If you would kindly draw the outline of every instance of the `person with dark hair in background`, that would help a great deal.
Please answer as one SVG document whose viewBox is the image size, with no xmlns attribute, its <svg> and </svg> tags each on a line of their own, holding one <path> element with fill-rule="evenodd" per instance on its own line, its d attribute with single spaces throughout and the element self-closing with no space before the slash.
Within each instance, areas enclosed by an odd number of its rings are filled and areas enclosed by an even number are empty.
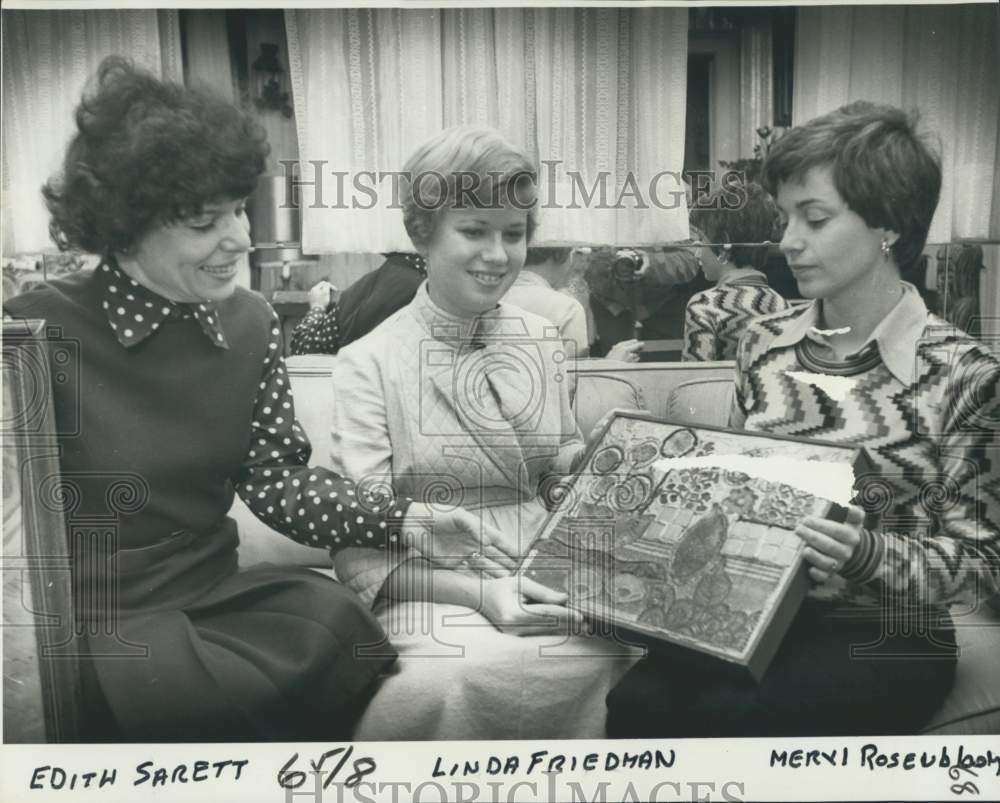
<svg viewBox="0 0 1000 803">
<path fill-rule="evenodd" d="M 310 310 L 294 330 L 290 344 L 290 352 L 297 355 L 317 353 L 336 354 L 340 348 L 367 334 L 393 313 L 412 301 L 417 289 L 426 277 L 426 266 L 422 257 L 414 253 L 390 252 L 385 254 L 385 262 L 378 268 L 361 277 L 343 291 L 335 301 L 330 300 L 335 287 L 327 281 L 320 281 L 309 290 Z"/>
<path fill-rule="evenodd" d="M 5 312 L 14 318 L 42 318 L 65 339 L 79 343 L 74 366 L 53 361 L 52 370 L 68 377 L 52 388 L 63 481 L 76 489 L 79 516 L 115 516 L 116 542 L 88 540 L 73 554 L 72 588 L 86 635 L 81 666 L 84 738 L 89 741 L 190 742 L 345 738 L 376 677 L 395 659 L 391 649 L 366 659 L 354 645 L 381 642 L 385 634 L 365 606 L 345 587 L 310 569 L 263 566 L 239 572 L 237 525 L 227 514 L 237 492 L 259 519 L 303 544 L 339 549 L 360 543 L 385 551 L 428 545 L 425 527 L 432 526 L 435 551 L 493 553 L 476 567 L 499 574 L 510 564 L 492 544 L 502 538 L 459 508 L 446 513 L 401 497 L 384 484 L 375 495 L 327 470 L 308 466 L 311 445 L 296 421 L 275 312 L 260 296 L 236 286 L 237 268 L 252 244 L 244 204 L 264 169 L 269 148 L 264 130 L 250 114 L 211 93 L 160 80 L 115 56 L 102 61 L 93 88 L 81 99 L 62 171 L 43 188 L 58 246 L 83 250 L 102 258 L 96 270 L 60 279 L 6 301 Z M 122 657 L 139 644 L 146 655 Z M 132 496 L 126 510 L 114 502 Z"/>
<path fill-rule="evenodd" d="M 325 280 L 318 282 L 309 292 L 310 310 L 294 330 L 290 346 L 291 354 L 336 354 L 340 348 L 367 334 L 394 312 L 410 303 L 426 276 L 426 265 L 423 257 L 418 254 L 395 252 L 386 254 L 386 260 L 380 268 L 360 278 L 333 300 L 334 285 Z M 567 357 L 587 357 L 590 341 L 586 312 L 580 302 L 571 296 L 556 289 L 565 283 L 566 272 L 571 266 L 572 247 L 529 247 L 526 266 L 508 292 L 505 301 L 544 317 L 556 327 L 560 339 L 576 344 Z M 642 345 L 633 339 L 615 345 L 606 356 L 610 359 L 636 361 Z"/>
<path fill-rule="evenodd" d="M 716 286 L 691 296 L 685 311 L 683 361 L 731 360 L 735 357 L 738 341 L 751 319 L 788 308 L 785 299 L 768 285 L 767 277 L 762 271 L 767 258 L 767 246 L 747 245 L 769 241 L 779 217 L 775 203 L 760 185 L 750 182 L 733 189 L 720 187 L 689 213 L 692 229 L 697 228 L 707 245 L 699 247 L 699 260 L 706 279 L 716 282 Z M 740 199 L 735 207 L 728 206 L 728 198 Z"/>
<path fill-rule="evenodd" d="M 596 330 L 591 356 L 631 361 L 637 361 L 646 340 L 679 340 L 683 331 L 683 307 L 686 297 L 685 284 L 700 282 L 698 260 L 689 247 L 670 246 L 661 248 L 638 251 L 602 247 L 593 249 L 584 275 L 590 292 L 590 305 Z M 636 328 L 641 328 L 641 338 L 636 338 Z"/>
<path fill-rule="evenodd" d="M 899 275 L 921 257 L 941 189 L 941 163 L 916 132 L 914 122 L 900 109 L 858 101 L 792 129 L 772 147 L 763 166 L 763 184 L 774 196 L 786 226 L 780 244 L 807 304 L 752 321 L 738 347 L 731 426 L 774 435 L 803 437 L 865 447 L 876 470 L 857 479 L 861 507 L 849 506 L 845 523 L 808 517 L 796 526 L 812 586 L 761 683 L 729 679 L 682 663 L 645 659 L 608 696 L 610 736 L 627 737 L 866 735 L 917 732 L 941 704 L 953 684 L 958 654 L 949 606 L 977 607 L 1000 589 L 1000 499 L 998 495 L 1000 364 L 984 345 L 928 312 L 918 292 Z"/>
</svg>

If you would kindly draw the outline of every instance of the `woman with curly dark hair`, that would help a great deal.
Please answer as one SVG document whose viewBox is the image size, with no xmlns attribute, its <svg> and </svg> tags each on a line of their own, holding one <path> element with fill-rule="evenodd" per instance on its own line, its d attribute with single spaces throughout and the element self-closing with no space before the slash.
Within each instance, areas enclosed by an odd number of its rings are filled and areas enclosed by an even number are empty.
<svg viewBox="0 0 1000 803">
<path fill-rule="evenodd" d="M 8 315 L 41 319 L 80 345 L 77 370 L 58 369 L 69 378 L 53 388 L 64 481 L 75 485 L 80 501 L 76 514 L 118 517 L 114 542 L 84 541 L 73 556 L 76 615 L 86 623 L 87 656 L 81 664 L 88 741 L 189 741 L 342 738 L 373 680 L 394 657 L 388 647 L 361 658 L 354 645 L 384 641 L 380 626 L 350 591 L 311 570 L 268 567 L 237 571 L 237 527 L 227 514 L 236 492 L 262 521 L 302 543 L 336 550 L 354 544 L 395 550 L 427 535 L 420 524 L 432 517 L 436 549 L 455 555 L 475 551 L 477 567 L 498 575 L 509 562 L 465 510 L 432 511 L 381 488 L 377 496 L 325 469 L 308 466 L 311 445 L 296 422 L 275 313 L 261 297 L 236 286 L 237 264 L 251 246 L 244 202 L 262 172 L 269 147 L 262 129 L 247 113 L 210 93 L 160 81 L 115 57 L 102 62 L 94 88 L 81 102 L 62 173 L 44 187 L 55 241 L 102 257 L 96 271 L 57 281 L 7 301 Z M 127 487 L 133 499 L 126 509 L 116 506 L 114 488 Z"/>
</svg>

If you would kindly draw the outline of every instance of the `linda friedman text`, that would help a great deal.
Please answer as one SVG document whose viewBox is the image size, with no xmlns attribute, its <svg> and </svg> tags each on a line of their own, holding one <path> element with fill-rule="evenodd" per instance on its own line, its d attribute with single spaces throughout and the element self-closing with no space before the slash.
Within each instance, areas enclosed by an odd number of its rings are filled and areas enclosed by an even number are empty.
<svg viewBox="0 0 1000 803">
<path fill-rule="evenodd" d="M 537 773 L 557 773 L 581 769 L 585 771 L 625 769 L 653 770 L 673 767 L 676 759 L 675 751 L 671 750 L 617 751 L 595 752 L 583 754 L 563 754 L 540 750 L 527 754 L 492 755 L 470 759 L 451 760 L 441 756 L 436 757 L 432 773 L 433 778 L 475 776 L 484 773 L 492 776 L 531 775 Z"/>
</svg>

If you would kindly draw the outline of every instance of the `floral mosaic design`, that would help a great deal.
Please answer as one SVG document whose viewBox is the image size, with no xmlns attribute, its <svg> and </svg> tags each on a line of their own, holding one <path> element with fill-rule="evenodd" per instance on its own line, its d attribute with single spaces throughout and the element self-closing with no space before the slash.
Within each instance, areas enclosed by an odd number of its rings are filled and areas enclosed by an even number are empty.
<svg viewBox="0 0 1000 803">
<path fill-rule="evenodd" d="M 624 452 L 619 446 L 610 446 L 598 451 L 594 456 L 591 462 L 591 467 L 594 472 L 600 474 L 605 474 L 617 470 L 624 461 Z"/>
<path fill-rule="evenodd" d="M 686 455 L 692 451 L 698 444 L 698 438 L 695 432 L 690 429 L 684 428 L 675 430 L 663 439 L 660 451 L 663 457 L 681 457 Z"/>
<path fill-rule="evenodd" d="M 613 474 L 605 474 L 597 477 L 590 484 L 588 491 L 591 498 L 595 501 L 599 501 L 603 500 L 611 489 L 617 485 L 621 478 Z"/>
<path fill-rule="evenodd" d="M 626 477 L 622 482 L 615 485 L 609 494 L 610 503 L 616 509 L 623 512 L 631 512 L 645 507 L 649 502 L 652 492 L 653 482 L 650 476 L 642 474 L 637 474 Z"/>
<path fill-rule="evenodd" d="M 568 592 L 571 605 L 598 620 L 611 620 L 644 633 L 732 661 L 748 662 L 795 567 L 802 544 L 793 529 L 804 516 L 825 513 L 830 504 L 782 483 L 765 481 L 742 472 L 709 466 L 673 468 L 661 457 L 745 455 L 830 459 L 827 445 L 772 440 L 755 434 L 687 428 L 625 415 L 612 421 L 585 469 L 577 477 L 573 504 L 560 509 L 532 549 L 539 559 L 526 564 L 527 574 L 545 585 Z M 855 460 L 854 451 L 840 450 L 835 458 Z"/>
<path fill-rule="evenodd" d="M 742 515 L 749 520 L 773 526 L 777 526 L 787 529 L 794 529 L 799 521 L 811 514 L 817 501 L 813 495 L 784 484 L 758 480 L 757 485 L 762 501 L 742 511 Z"/>
<path fill-rule="evenodd" d="M 660 497 L 660 502 L 665 505 L 686 508 L 696 512 L 708 512 L 713 496 L 713 487 L 718 481 L 719 472 L 715 469 L 698 469 L 684 469 L 670 473 L 667 481 L 661 486 Z"/>
<path fill-rule="evenodd" d="M 630 463 L 636 467 L 644 467 L 660 456 L 660 443 L 654 439 L 649 439 L 630 448 L 628 455 Z"/>
<path fill-rule="evenodd" d="M 728 513 L 738 515 L 745 515 L 752 511 L 758 502 L 758 495 L 744 484 L 742 487 L 734 487 L 722 503 L 724 510 Z"/>
</svg>

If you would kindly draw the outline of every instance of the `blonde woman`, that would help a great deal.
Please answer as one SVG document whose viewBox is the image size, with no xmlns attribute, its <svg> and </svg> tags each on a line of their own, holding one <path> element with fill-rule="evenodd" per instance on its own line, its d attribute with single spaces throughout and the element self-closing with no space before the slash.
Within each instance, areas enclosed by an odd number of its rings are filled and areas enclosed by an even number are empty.
<svg viewBox="0 0 1000 803">
<path fill-rule="evenodd" d="M 386 480 L 416 499 L 463 504 L 509 537 L 508 552 L 523 555 L 547 514 L 540 490 L 549 476 L 571 472 L 584 446 L 570 407 L 565 358 L 550 321 L 500 301 L 521 271 L 535 226 L 536 191 L 533 166 L 523 152 L 489 129 L 459 128 L 445 131 L 418 149 L 405 167 L 403 219 L 415 247 L 426 259 L 428 279 L 411 302 L 367 336 L 341 350 L 335 370 L 334 466 L 376 483 Z M 403 656 L 394 674 L 385 679 L 354 735 L 365 739 L 463 739 L 601 737 L 604 733 L 603 695 L 632 661 L 631 652 L 609 641 L 572 635 L 581 627 L 579 617 L 564 606 L 565 597 L 527 579 L 484 577 L 466 566 L 480 557 L 457 555 L 455 569 L 433 571 L 423 561 L 390 562 L 374 550 L 351 549 L 337 559 L 338 575 L 375 604 L 393 646 Z"/>
</svg>

